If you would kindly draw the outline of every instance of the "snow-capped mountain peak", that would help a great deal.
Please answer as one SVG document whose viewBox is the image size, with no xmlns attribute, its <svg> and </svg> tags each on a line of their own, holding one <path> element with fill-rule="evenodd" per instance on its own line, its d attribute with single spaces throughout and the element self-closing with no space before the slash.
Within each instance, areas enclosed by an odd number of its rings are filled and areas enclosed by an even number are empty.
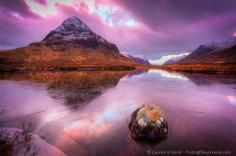
<svg viewBox="0 0 236 156">
<path fill-rule="evenodd" d="M 65 34 L 74 34 L 74 35 L 85 32 L 91 32 L 90 28 L 78 18 L 74 16 L 72 17 L 71 17 L 67 19 L 58 27 L 53 31 L 57 32 L 61 32 Z"/>
<path fill-rule="evenodd" d="M 69 26 L 67 25 L 72 25 L 76 27 L 79 27 L 83 29 L 87 29 L 90 30 L 88 26 L 84 23 L 77 17 L 75 16 L 73 16 L 69 18 L 64 21 L 62 25 Z"/>
<path fill-rule="evenodd" d="M 99 35 L 95 33 L 84 23 L 77 17 L 76 16 L 72 16 L 64 21 L 62 24 L 55 29 L 50 32 L 42 41 L 42 43 L 50 46 L 53 45 L 60 45 L 66 47 L 77 47 L 96 48 L 104 48 L 113 52 L 119 52 L 118 48 L 112 43 L 109 42 L 105 39 Z"/>
<path fill-rule="evenodd" d="M 64 40 L 66 41 L 79 40 L 86 40 L 95 39 L 100 42 L 108 42 L 100 36 L 96 34 L 84 23 L 78 18 L 79 17 L 74 16 L 67 19 L 59 26 L 48 34 L 44 40 L 50 40 L 50 38 L 59 37 Z"/>
<path fill-rule="evenodd" d="M 232 37 L 228 39 L 220 42 L 213 42 L 206 45 L 206 46 L 215 48 L 218 49 L 216 48 L 220 49 L 227 48 L 234 46 L 236 43 L 236 37 Z"/>
</svg>

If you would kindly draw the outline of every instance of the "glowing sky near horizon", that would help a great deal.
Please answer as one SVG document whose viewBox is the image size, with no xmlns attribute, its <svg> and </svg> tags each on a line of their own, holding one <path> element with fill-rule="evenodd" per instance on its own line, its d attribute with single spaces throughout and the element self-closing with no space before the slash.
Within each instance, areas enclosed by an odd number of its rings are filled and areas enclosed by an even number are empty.
<svg viewBox="0 0 236 156">
<path fill-rule="evenodd" d="M 161 0 L 139 0 L 135 1 L 129 0 L 42 0 L 9 0 L 7 1 L 0 1 L 0 49 L 9 49 L 27 45 L 29 43 L 42 40 L 48 33 L 59 25 L 67 18 L 71 16 L 77 16 L 84 22 L 94 31 L 110 41 L 116 44 L 120 50 L 130 54 L 144 57 L 153 60 L 159 59 L 163 56 L 181 55 L 184 51 L 191 52 L 201 44 L 209 42 L 223 40 L 233 36 L 236 37 L 236 8 L 236 0 L 206 0 L 200 3 L 198 0 L 181 0 L 177 2 L 170 0 L 163 1 Z"/>
<path fill-rule="evenodd" d="M 176 59 L 174 58 L 178 59 L 176 58 L 181 58 L 181 57 L 189 55 L 191 53 L 185 52 L 182 53 L 177 55 L 166 55 L 161 57 L 161 58 L 154 60 L 150 59 L 149 62 L 154 65 L 161 65 L 165 63 L 167 61 L 171 59 Z"/>
</svg>

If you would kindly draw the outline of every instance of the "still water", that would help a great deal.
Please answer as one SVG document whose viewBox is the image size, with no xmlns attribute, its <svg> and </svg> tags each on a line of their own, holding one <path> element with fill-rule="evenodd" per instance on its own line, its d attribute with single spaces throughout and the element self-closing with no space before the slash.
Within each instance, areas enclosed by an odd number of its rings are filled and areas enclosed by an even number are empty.
<svg viewBox="0 0 236 156">
<path fill-rule="evenodd" d="M 71 156 L 96 155 L 111 155 L 115 156 L 124 155 L 150 155 L 150 152 L 182 151 L 191 150 L 220 151 L 230 151 L 235 154 L 236 140 L 236 75 L 211 75 L 178 73 L 159 70 L 150 70 L 148 71 L 113 71 L 67 72 L 55 72 L 1 73 L 0 78 L 0 118 L 5 126 L 21 128 L 23 122 L 32 123 L 34 132 L 66 154 Z M 129 137 L 128 124 L 132 113 L 139 107 L 148 103 L 158 105 L 164 113 L 169 125 L 169 131 L 168 138 L 158 143 L 136 142 Z"/>
</svg>

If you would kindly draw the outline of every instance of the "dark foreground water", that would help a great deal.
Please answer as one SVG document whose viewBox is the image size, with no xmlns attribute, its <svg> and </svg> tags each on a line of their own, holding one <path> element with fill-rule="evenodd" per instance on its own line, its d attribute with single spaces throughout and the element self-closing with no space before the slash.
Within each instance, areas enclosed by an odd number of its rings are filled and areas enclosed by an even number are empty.
<svg viewBox="0 0 236 156">
<path fill-rule="evenodd" d="M 115 72 L 108 71 L 100 72 L 49 72 L 27 73 L 1 73 L 0 78 L 0 118 L 5 126 L 21 128 L 22 122 L 33 123 L 33 132 L 44 138 L 49 143 L 55 146 L 68 155 L 82 156 L 85 155 L 117 156 L 124 155 L 159 155 L 158 154 L 166 155 L 171 152 L 180 152 L 180 155 L 188 154 L 201 150 L 204 152 L 226 152 L 219 155 L 227 154 L 236 155 L 236 76 L 232 75 L 213 75 L 172 73 L 159 70 L 151 70 L 142 72 L 125 71 Z M 145 103 L 157 104 L 165 114 L 169 125 L 169 134 L 167 139 L 158 143 L 136 142 L 129 137 L 128 124 L 133 111 Z"/>
</svg>

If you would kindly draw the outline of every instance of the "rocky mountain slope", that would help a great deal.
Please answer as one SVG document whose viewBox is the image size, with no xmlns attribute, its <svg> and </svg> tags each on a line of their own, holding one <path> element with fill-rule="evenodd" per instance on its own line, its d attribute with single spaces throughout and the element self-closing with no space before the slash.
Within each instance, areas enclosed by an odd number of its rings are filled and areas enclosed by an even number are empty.
<svg viewBox="0 0 236 156">
<path fill-rule="evenodd" d="M 215 73 L 224 74 L 235 74 L 236 72 L 236 39 L 235 37 L 227 41 L 219 43 L 213 43 L 199 46 L 197 49 L 190 54 L 173 64 L 166 64 L 161 66 L 155 67 L 159 69 L 186 72 L 195 73 L 193 72 L 202 73 L 206 73 L 211 74 Z"/>
<path fill-rule="evenodd" d="M 69 69 L 92 68 L 127 69 L 131 69 L 136 63 L 123 55 L 119 51 L 116 45 L 107 41 L 99 35 L 95 33 L 85 24 L 77 17 L 70 17 L 63 22 L 60 26 L 53 30 L 41 41 L 32 43 L 25 47 L 15 49 L 1 52 L 0 55 L 0 70 L 25 69 Z"/>
<path fill-rule="evenodd" d="M 199 46 L 198 48 L 189 55 L 185 57 L 176 63 L 231 63 L 236 62 L 236 38 L 233 38 L 229 40 L 224 42 L 218 43 L 213 43 Z"/>
</svg>

